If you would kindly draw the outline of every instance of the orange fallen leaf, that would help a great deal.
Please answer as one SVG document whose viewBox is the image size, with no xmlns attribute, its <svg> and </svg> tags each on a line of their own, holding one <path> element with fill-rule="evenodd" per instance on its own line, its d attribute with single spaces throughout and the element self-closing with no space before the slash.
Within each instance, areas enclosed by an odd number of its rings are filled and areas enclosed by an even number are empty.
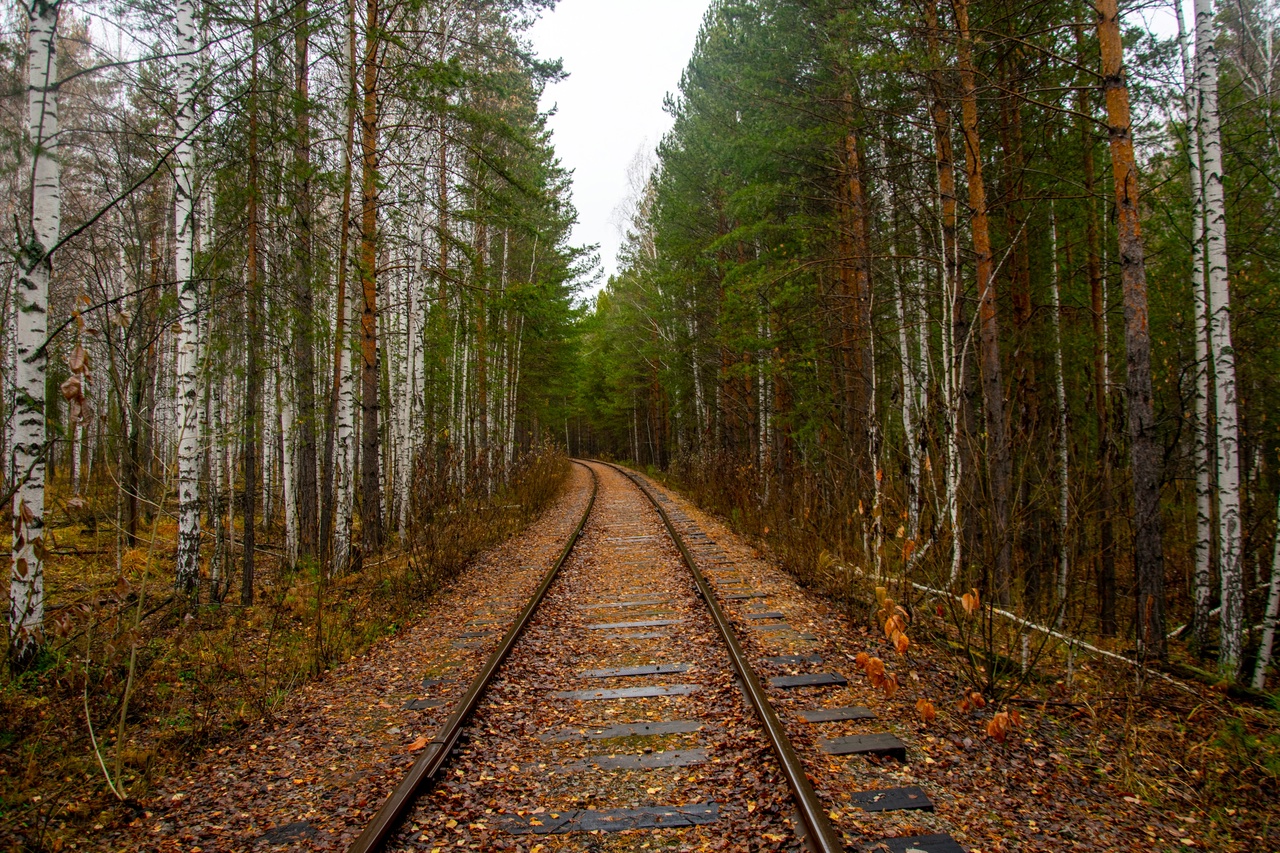
<svg viewBox="0 0 1280 853">
<path fill-rule="evenodd" d="M 413 752 L 423 749 L 428 744 L 428 740 L 425 736 L 421 736 L 408 746 L 408 751 Z"/>
</svg>

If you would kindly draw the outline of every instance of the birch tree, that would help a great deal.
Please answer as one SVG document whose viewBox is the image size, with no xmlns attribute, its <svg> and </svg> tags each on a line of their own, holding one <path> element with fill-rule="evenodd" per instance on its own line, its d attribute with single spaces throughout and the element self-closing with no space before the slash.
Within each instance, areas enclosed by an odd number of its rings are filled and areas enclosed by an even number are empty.
<svg viewBox="0 0 1280 853">
<path fill-rule="evenodd" d="M 1271 664 L 1275 638 L 1280 621 L 1280 499 L 1278 499 L 1276 516 L 1277 525 L 1272 554 L 1271 569 L 1268 597 L 1263 619 L 1263 631 L 1252 679 L 1252 686 L 1259 690 L 1265 689 L 1267 672 Z"/>
<path fill-rule="evenodd" d="M 53 250 L 59 240 L 62 196 L 59 145 L 57 62 L 56 46 L 60 1 L 32 0 L 23 4 L 28 20 L 27 75 L 27 142 L 30 152 L 30 214 L 18 244 L 19 270 L 14 296 L 16 303 L 14 402 L 10 442 L 13 478 L 17 481 L 13 501 L 13 534 L 8 627 L 10 665 L 17 670 L 31 665 L 42 643 L 45 597 L 44 574 L 45 547 L 44 542 L 46 438 L 45 384 L 49 356 L 46 348 L 48 302 Z"/>
<path fill-rule="evenodd" d="M 1213 536 L 1212 520 L 1215 497 L 1211 470 L 1214 455 L 1213 424 L 1209 415 L 1211 358 L 1208 337 L 1208 305 L 1206 288 L 1204 242 L 1204 183 L 1201 165 L 1202 153 L 1201 136 L 1202 132 L 1200 100 L 1192 65 L 1188 58 L 1187 39 L 1181 1 L 1174 4 L 1178 29 L 1178 44 L 1184 91 L 1184 111 L 1187 128 L 1188 173 L 1192 197 L 1192 213 L 1190 240 L 1195 352 L 1195 432 L 1193 448 L 1196 483 L 1196 527 L 1194 591 L 1194 623 L 1197 640 L 1202 649 L 1208 644 L 1211 603 Z"/>
<path fill-rule="evenodd" d="M 1217 494 L 1221 616 L 1219 674 L 1233 680 L 1239 673 L 1243 651 L 1244 610 L 1240 464 L 1235 357 L 1232 342 L 1231 315 L 1226 238 L 1226 213 L 1223 183 L 1224 176 L 1218 100 L 1218 63 L 1215 18 L 1212 0 L 1195 0 L 1196 28 L 1196 86 L 1200 109 L 1199 133 L 1202 168 L 1205 251 L 1205 268 L 1207 279 L 1210 357 L 1213 371 L 1217 440 Z"/>
<path fill-rule="evenodd" d="M 176 77 L 178 106 L 175 122 L 174 202 L 175 262 L 178 297 L 176 381 L 177 385 L 179 541 L 177 554 L 176 585 L 179 592 L 191 596 L 198 588 L 201 531 L 199 490 L 202 435 L 199 430 L 198 371 L 197 355 L 200 326 L 198 311 L 198 284 L 193 272 L 195 229 L 195 210 L 193 189 L 195 112 L 198 102 L 196 91 L 199 51 L 195 0 L 177 0 L 175 11 L 175 28 L 178 65 Z"/>
</svg>

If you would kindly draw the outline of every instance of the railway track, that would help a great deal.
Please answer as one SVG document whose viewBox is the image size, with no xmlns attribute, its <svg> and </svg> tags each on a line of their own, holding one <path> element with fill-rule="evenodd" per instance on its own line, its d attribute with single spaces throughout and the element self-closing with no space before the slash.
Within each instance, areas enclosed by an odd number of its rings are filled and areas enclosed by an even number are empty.
<svg viewBox="0 0 1280 853">
<path fill-rule="evenodd" d="M 923 790 L 879 785 L 865 794 L 833 791 L 842 783 L 826 771 L 832 756 L 854 753 L 903 758 L 904 744 L 882 732 L 816 741 L 802 728 L 874 717 L 866 708 L 831 706 L 847 677 L 822 670 L 820 654 L 765 655 L 753 636 L 794 634 L 796 643 L 809 643 L 806 633 L 791 628 L 697 524 L 637 474 L 592 461 L 592 498 L 562 552 L 429 744 L 350 849 L 351 853 L 383 850 L 508 849 L 536 850 L 753 849 L 832 851 L 859 849 L 953 853 L 962 849 L 946 834 L 906 835 L 879 840 L 862 828 L 832 823 L 852 806 L 866 811 L 932 809 Z M 824 782 L 821 797 L 810 778 Z"/>
</svg>

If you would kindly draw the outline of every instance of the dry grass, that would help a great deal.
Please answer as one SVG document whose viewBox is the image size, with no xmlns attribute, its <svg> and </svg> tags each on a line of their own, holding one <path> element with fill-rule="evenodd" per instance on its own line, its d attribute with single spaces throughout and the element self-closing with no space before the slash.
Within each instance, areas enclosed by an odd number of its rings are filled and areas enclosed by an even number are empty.
<svg viewBox="0 0 1280 853">
<path fill-rule="evenodd" d="M 938 659 L 957 691 L 976 689 L 1011 707 L 1038 707 L 1047 728 L 1054 728 L 1063 751 L 1084 756 L 1102 782 L 1177 815 L 1200 814 L 1216 850 L 1275 849 L 1280 831 L 1280 695 L 1257 696 L 1237 702 L 1220 688 L 1198 681 L 1170 680 L 1155 670 L 1139 670 L 1083 652 L 992 615 L 989 606 L 969 618 L 954 599 L 928 597 L 903 582 L 902 544 L 889 529 L 881 562 L 883 574 L 897 576 L 897 583 L 875 579 L 869 547 L 870 512 L 841 495 L 848 493 L 810 473 L 764 484 L 752 466 L 722 456 L 678 461 L 663 479 L 765 549 L 800 582 L 841 603 L 854 619 L 874 632 L 875 587 L 883 583 L 912 611 L 911 639 L 925 643 L 928 655 Z M 944 546 L 913 566 L 911 579 L 936 588 L 945 585 Z M 1088 619 L 1067 620 L 1067 631 L 1117 653 L 1133 656 L 1132 639 L 1102 640 L 1092 636 Z M 1170 659 L 1204 666 L 1184 643 L 1171 643 Z"/>
<path fill-rule="evenodd" d="M 280 557 L 280 530 L 267 531 L 258 563 L 255 605 L 205 601 L 191 609 L 171 596 L 177 525 L 162 515 L 139 547 L 117 552 L 111 531 L 55 514 L 50 529 L 52 554 L 46 568 L 49 597 L 49 641 L 36 666 L 29 673 L 0 675 L 0 850 L 57 850 L 65 837 L 110 823 L 148 791 L 152 781 L 254 720 L 274 714 L 292 690 L 422 614 L 430 596 L 477 553 L 521 530 L 558 496 L 569 470 L 566 458 L 546 449 L 522 459 L 507 485 L 492 492 L 429 486 L 420 476 L 406 538 L 400 551 L 366 561 L 345 576 L 329 579 L 315 564 L 287 567 Z"/>
</svg>

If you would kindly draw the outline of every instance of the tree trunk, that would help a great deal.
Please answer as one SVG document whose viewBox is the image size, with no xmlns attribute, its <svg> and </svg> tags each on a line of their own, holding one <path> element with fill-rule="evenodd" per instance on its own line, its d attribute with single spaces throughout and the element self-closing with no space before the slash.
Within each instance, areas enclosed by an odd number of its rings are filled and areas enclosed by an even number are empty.
<svg viewBox="0 0 1280 853">
<path fill-rule="evenodd" d="M 198 421 L 197 376 L 199 368 L 197 354 L 200 329 L 198 313 L 198 283 L 193 274 L 195 212 L 193 194 L 194 147 L 191 138 L 195 130 L 197 101 L 196 83 L 199 49 L 194 0 L 178 0 L 176 7 L 176 44 L 179 51 L 175 132 L 177 137 L 174 179 L 175 274 L 178 290 L 176 389 L 178 439 L 178 537 L 176 587 L 180 595 L 191 596 L 198 594 L 201 531 L 199 489 L 201 436 Z"/>
<path fill-rule="evenodd" d="M 368 0 L 366 10 L 366 42 L 364 64 L 363 112 L 361 122 L 362 156 L 361 278 L 363 299 L 361 324 L 362 386 L 361 513 L 363 550 L 369 554 L 376 554 L 382 550 L 381 481 L 379 464 L 380 408 L 377 342 L 377 293 L 378 115 L 377 90 L 379 67 L 379 0 Z"/>
<path fill-rule="evenodd" d="M 906 287 L 898 263 L 897 226 L 896 215 L 892 226 L 894 238 L 890 246 L 892 281 L 898 325 L 899 351 L 902 390 L 901 411 L 908 462 L 908 479 L 905 490 L 907 506 L 906 537 L 914 545 L 919 534 L 919 492 L 922 480 L 921 463 L 916 421 L 918 400 L 917 383 L 909 340 L 908 319 L 906 304 Z M 889 200 L 891 212 L 897 210 L 896 193 L 892 193 Z"/>
<path fill-rule="evenodd" d="M 961 103 L 963 133 L 966 145 L 965 160 L 978 291 L 983 394 L 987 441 L 988 462 L 991 485 L 995 556 L 993 584 L 996 598 L 1003 605 L 1010 604 L 1011 548 L 1009 531 L 1010 497 L 1012 473 L 1009 447 L 1005 435 L 1004 400 L 994 273 L 978 125 L 977 91 L 968 16 L 968 0 L 955 0 L 954 6 L 959 33 L 958 60 L 962 90 Z"/>
<path fill-rule="evenodd" d="M 17 306 L 15 396 L 11 434 L 13 473 L 17 486 L 13 500 L 13 534 L 8 623 L 10 667 L 18 671 L 31 665 L 43 641 L 44 585 L 44 513 L 46 436 L 45 395 L 48 292 L 52 267 L 51 252 L 59 238 L 61 213 L 61 171 L 58 156 L 58 115 L 56 35 L 60 3 L 35 0 L 23 6 L 28 16 L 28 142 L 31 148 L 32 210 L 20 247 L 18 280 L 15 295 Z"/>
<path fill-rule="evenodd" d="M 481 488 L 487 491 L 490 485 L 488 390 L 487 291 L 488 232 L 486 220 L 482 216 L 476 225 L 476 258 L 473 284 L 477 300 L 475 325 L 476 341 L 476 391 L 478 422 L 477 447 Z M 479 186 L 483 192 L 483 177 L 478 177 Z"/>
<path fill-rule="evenodd" d="M 1265 690 L 1267 672 L 1272 660 L 1275 637 L 1280 620 L 1280 499 L 1278 499 L 1276 518 L 1277 522 L 1276 534 L 1273 547 L 1273 554 L 1268 599 L 1263 621 L 1263 633 L 1253 674 L 1252 685 L 1257 690 Z"/>
<path fill-rule="evenodd" d="M 1090 291 L 1093 328 L 1094 396 L 1093 404 L 1098 443 L 1097 516 L 1099 544 L 1097 557 L 1096 588 L 1098 603 L 1099 635 L 1106 637 L 1114 636 L 1117 630 L 1115 605 L 1116 595 L 1116 579 L 1114 555 L 1112 470 L 1114 449 L 1110 431 L 1106 296 L 1101 264 L 1100 233 L 1095 199 L 1096 187 L 1093 131 L 1088 118 L 1092 113 L 1090 102 L 1090 88 L 1083 80 L 1077 87 L 1076 108 L 1082 155 L 1082 174 L 1085 200 L 1086 268 Z M 1086 66 L 1084 31 L 1080 25 L 1076 30 L 1077 64 L 1083 70 Z"/>
<path fill-rule="evenodd" d="M 964 537 L 959 502 L 959 490 L 963 467 L 961 444 L 962 432 L 968 419 L 964 377 L 967 372 L 962 352 L 965 348 L 965 326 L 961 304 L 961 286 L 958 265 L 957 208 L 958 204 L 950 113 L 947 107 L 940 54 L 940 29 L 937 1 L 931 0 L 924 7 L 930 70 L 931 113 L 938 187 L 939 224 L 942 261 L 943 322 L 941 332 L 944 393 L 947 413 L 946 514 L 951 526 L 952 548 L 949 584 L 957 583 L 963 560 Z"/>
<path fill-rule="evenodd" d="M 1205 247 L 1208 299 L 1209 335 L 1213 373 L 1217 439 L 1217 480 L 1221 609 L 1219 675 L 1233 681 L 1239 674 L 1243 652 L 1244 610 L 1240 469 L 1236 378 L 1232 338 L 1222 152 L 1218 103 L 1218 60 L 1215 42 L 1216 32 L 1212 0 L 1195 0 L 1197 92 L 1200 104 L 1199 136 L 1201 140 Z"/>
<path fill-rule="evenodd" d="M 1208 336 L 1208 307 L 1204 263 L 1204 186 L 1201 167 L 1200 102 L 1188 51 L 1182 4 L 1177 2 L 1174 6 L 1178 30 L 1178 44 L 1184 87 L 1184 110 L 1188 134 L 1187 145 L 1189 178 L 1192 200 L 1191 240 L 1193 312 L 1195 331 L 1195 412 L 1193 460 L 1196 476 L 1196 526 L 1194 580 L 1194 627 L 1197 647 L 1202 650 L 1208 646 L 1212 603 L 1213 555 L 1213 505 L 1215 498 L 1212 472 L 1215 448 L 1212 420 L 1208 413 L 1210 392 L 1209 377 L 1211 370 Z"/>
<path fill-rule="evenodd" d="M 298 517 L 296 450 L 297 444 L 297 426 L 294 406 L 281 382 L 276 382 L 275 387 L 276 410 L 279 424 L 282 495 L 282 504 L 285 526 L 285 566 L 296 567 L 300 552 Z"/>
<path fill-rule="evenodd" d="M 352 365 L 352 335 L 340 337 L 335 371 L 339 385 L 336 413 L 335 479 L 336 483 L 334 505 L 334 546 L 331 572 L 341 574 L 347 570 L 350 557 L 352 515 L 354 492 L 354 439 L 355 427 L 354 418 L 357 402 L 356 382 Z M 355 295 L 353 290 L 346 298 L 354 303 Z"/>
<path fill-rule="evenodd" d="M 300 0 L 295 9 L 295 149 L 294 153 L 295 187 L 294 211 L 296 224 L 293 336 L 293 393 L 296 434 L 293 454 L 296 489 L 293 497 L 297 510 L 299 557 L 310 558 L 316 556 L 318 533 L 315 374 L 312 222 L 313 218 L 309 88 L 309 8 L 307 0 Z"/>
<path fill-rule="evenodd" d="M 260 263 L 258 247 L 259 232 L 258 92 L 259 78 L 258 71 L 259 29 L 261 16 L 261 1 L 255 0 L 252 38 L 251 79 L 249 98 L 249 130 L 248 151 L 249 181 L 247 211 L 247 248 L 246 373 L 244 425 L 243 536 L 243 566 L 241 592 L 241 605 L 252 605 L 254 598 L 255 552 L 256 537 L 255 524 L 256 515 L 258 407 L 261 396 L 261 379 L 258 356 L 261 345 L 258 318 L 258 310 L 263 296 L 259 270 Z"/>
<path fill-rule="evenodd" d="M 1061 307 L 1058 255 L 1058 239 L 1056 213 L 1051 206 L 1050 216 L 1051 250 L 1051 284 L 1054 337 L 1054 355 L 1056 375 L 1058 487 L 1058 525 L 1059 529 L 1056 615 L 1055 625 L 1061 631 L 1066 617 L 1069 576 L 1069 451 L 1068 414 L 1065 387 L 1065 377 L 1061 325 L 1062 314 Z"/>
<path fill-rule="evenodd" d="M 867 477 L 874 474 L 874 461 L 865 453 L 863 440 L 872 428 L 869 419 L 870 398 L 873 393 L 868 352 L 871 341 L 870 318 L 870 253 L 868 237 L 868 204 L 863 178 L 861 143 L 856 133 L 849 129 L 844 138 L 844 200 L 845 216 L 841 228 L 842 259 L 840 264 L 841 348 L 844 390 L 844 437 L 861 486 L 868 482 Z M 845 121 L 851 123 L 853 119 L 853 97 L 846 93 L 844 100 Z"/>
<path fill-rule="evenodd" d="M 341 216 L 337 272 L 336 317 L 334 339 L 333 377 L 329 397 L 322 483 L 322 513 L 320 535 L 320 555 L 322 562 L 330 556 L 331 536 L 344 534 L 332 532 L 337 504 L 335 497 L 335 476 L 343 476 L 336 471 L 334 458 L 336 437 L 339 429 L 339 399 L 344 381 L 349 373 L 349 362 L 345 360 L 349 343 L 346 332 L 349 249 L 351 225 L 352 167 L 354 149 L 354 135 L 358 94 L 357 85 L 355 0 L 349 0 L 347 55 L 348 62 L 346 132 L 343 154 Z M 345 473 L 349 477 L 352 471 L 348 468 Z M 333 571 L 343 570 L 335 565 Z"/>
<path fill-rule="evenodd" d="M 1115 195 L 1119 258 L 1124 292 L 1127 368 L 1126 391 L 1129 419 L 1131 470 L 1134 493 L 1134 564 L 1137 584 L 1135 633 L 1146 654 L 1165 656 L 1164 575 L 1160 506 L 1160 454 L 1155 427 L 1151 375 L 1151 352 L 1144 248 L 1139 215 L 1139 189 L 1117 4 L 1116 0 L 1097 0 L 1098 26 Z"/>
</svg>

